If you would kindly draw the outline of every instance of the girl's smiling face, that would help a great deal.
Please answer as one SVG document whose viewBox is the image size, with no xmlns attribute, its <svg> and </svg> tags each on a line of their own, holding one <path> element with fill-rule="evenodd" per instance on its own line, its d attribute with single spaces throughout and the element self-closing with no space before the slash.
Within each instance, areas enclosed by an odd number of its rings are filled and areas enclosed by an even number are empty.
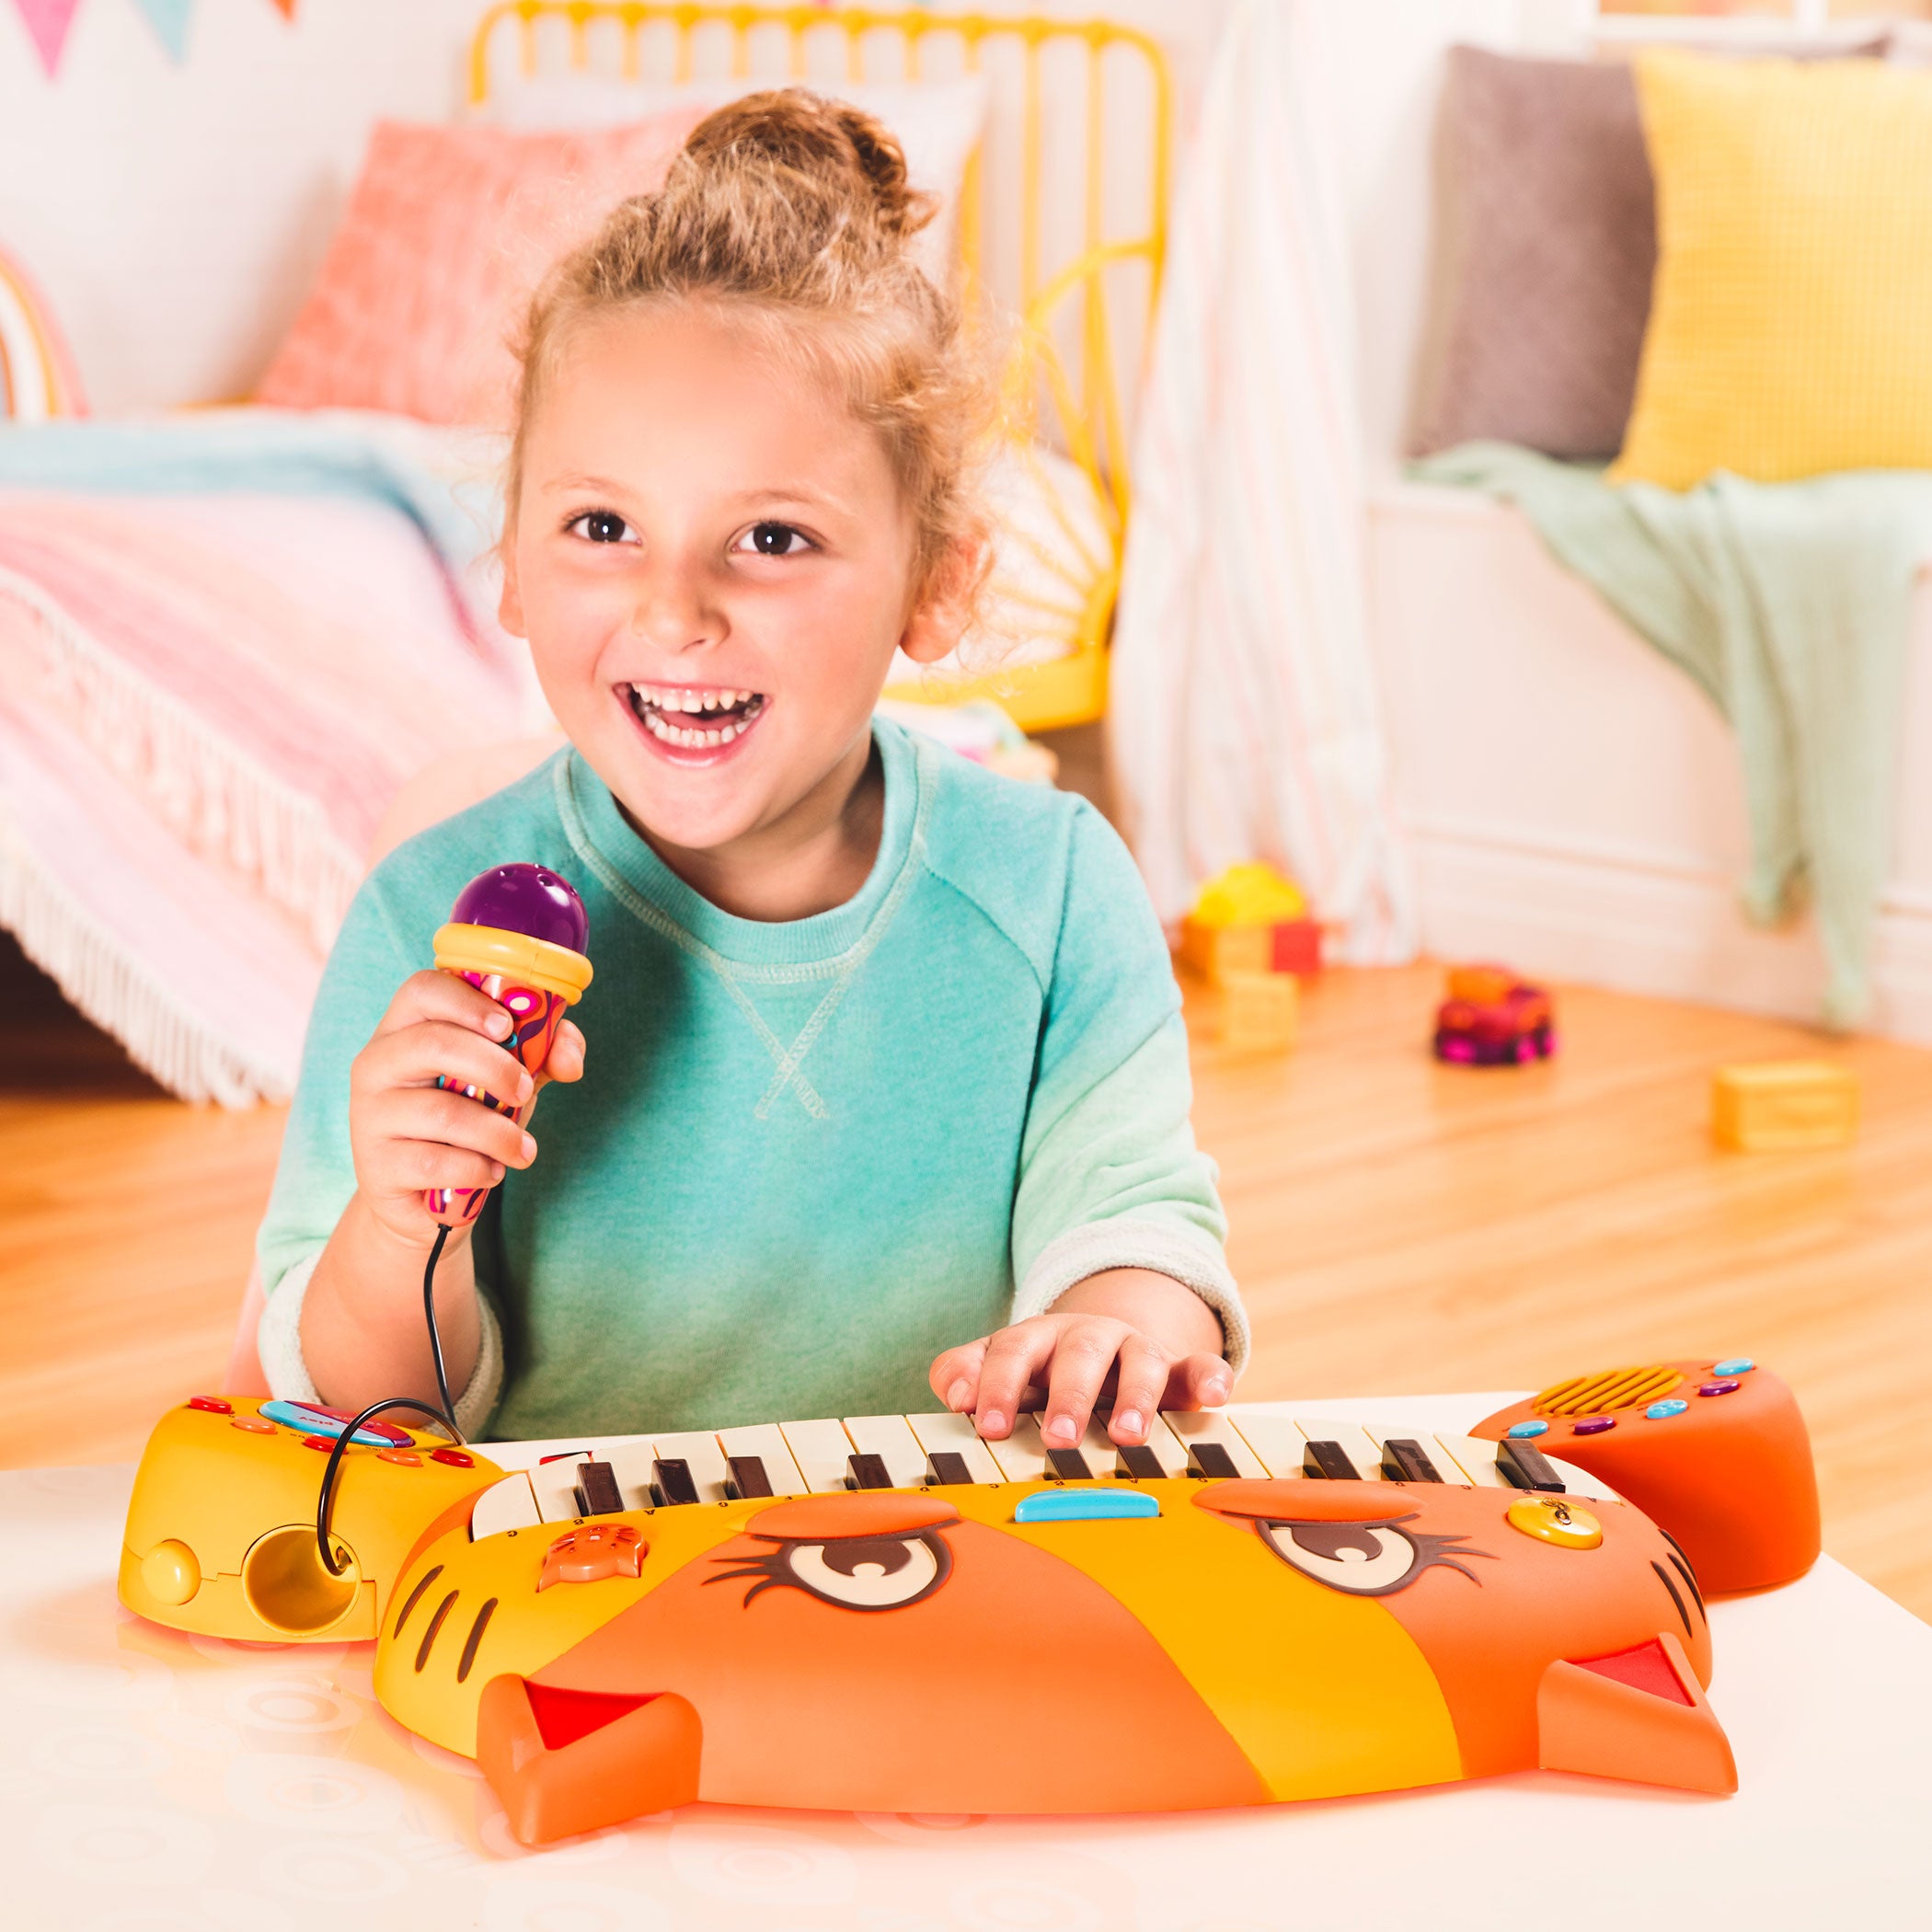
<svg viewBox="0 0 1932 1932">
<path fill-rule="evenodd" d="M 751 330 L 711 305 L 664 303 L 602 316 L 574 328 L 525 428 L 520 489 L 504 546 L 503 623 L 530 642 L 538 678 L 558 721 L 654 845 L 691 856 L 704 873 L 759 853 L 774 858 L 835 832 L 869 759 L 869 718 L 896 648 L 931 662 L 957 642 L 960 615 L 943 599 L 922 599 L 915 578 L 916 534 L 883 446 L 829 381 L 763 350 Z"/>
</svg>

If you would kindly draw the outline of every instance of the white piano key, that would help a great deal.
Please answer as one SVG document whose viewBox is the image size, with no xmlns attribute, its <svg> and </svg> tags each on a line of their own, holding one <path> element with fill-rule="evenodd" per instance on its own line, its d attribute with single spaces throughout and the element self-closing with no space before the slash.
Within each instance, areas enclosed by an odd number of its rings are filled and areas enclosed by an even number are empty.
<svg viewBox="0 0 1932 1932">
<path fill-rule="evenodd" d="M 926 1473 L 926 1453 L 903 1415 L 885 1415 L 843 1419 L 843 1426 L 857 1453 L 880 1455 L 892 1484 L 897 1487 L 917 1487 L 925 1481 Z"/>
<path fill-rule="evenodd" d="M 1165 1411 L 1165 1420 L 1183 1447 L 1189 1449 L 1201 1443 L 1215 1443 L 1225 1448 L 1241 1478 L 1264 1478 L 1270 1473 L 1223 1409 L 1201 1411 Z"/>
<path fill-rule="evenodd" d="M 718 1432 L 718 1442 L 726 1457 L 754 1456 L 761 1460 L 775 1498 L 808 1493 L 809 1489 L 777 1424 L 768 1423 L 733 1427 Z"/>
<path fill-rule="evenodd" d="M 995 1485 L 1005 1478 L 987 1443 L 979 1437 L 970 1416 L 950 1412 L 907 1416 L 904 1420 L 926 1455 L 946 1450 L 963 1456 L 972 1481 Z"/>
<path fill-rule="evenodd" d="M 1170 1478 L 1185 1477 L 1188 1469 L 1188 1453 L 1185 1445 L 1173 1432 L 1164 1415 L 1158 1414 L 1151 1419 L 1146 1446 L 1153 1450 L 1161 1466 L 1164 1475 Z"/>
<path fill-rule="evenodd" d="M 783 1422 L 778 1425 L 809 1492 L 822 1493 L 846 1489 L 853 1446 L 841 1423 L 834 1419 Z"/>
<path fill-rule="evenodd" d="M 513 1471 L 486 1491 L 476 1501 L 469 1523 L 472 1542 L 508 1530 L 536 1526 L 543 1521 L 526 1472 Z"/>
<path fill-rule="evenodd" d="M 1546 1455 L 1547 1459 L 1566 1484 L 1565 1494 L 1585 1500 L 1607 1501 L 1619 1499 L 1618 1492 L 1602 1478 L 1558 1457 Z"/>
<path fill-rule="evenodd" d="M 685 1461 L 701 1502 L 718 1502 L 726 1499 L 727 1466 L 716 1434 L 710 1432 L 691 1431 L 657 1435 L 651 1440 L 654 1459 Z"/>
<path fill-rule="evenodd" d="M 1478 1487 L 1508 1489 L 1512 1487 L 1496 1466 L 1497 1443 L 1458 1434 L 1437 1432 L 1423 1441 L 1426 1448 L 1432 1442 L 1443 1449 L 1452 1462 L 1458 1466 L 1473 1485 Z"/>
<path fill-rule="evenodd" d="M 650 1437 L 628 1436 L 593 1443 L 592 1455 L 611 1466 L 625 1510 L 649 1510 L 656 1505 L 651 1492 L 653 1452 Z"/>
<path fill-rule="evenodd" d="M 1030 1481 L 1044 1479 L 1049 1472 L 1037 1416 L 1024 1413 L 1017 1418 L 1011 1434 L 1004 1440 L 987 1440 L 986 1446 L 1007 1481 Z"/>
<path fill-rule="evenodd" d="M 1118 1448 L 1107 1432 L 1111 1413 L 1097 1410 L 1090 1414 L 1085 1432 L 1075 1445 L 1094 1478 L 1104 1478 L 1117 1469 Z"/>
<path fill-rule="evenodd" d="M 575 1493 L 578 1465 L 592 1458 L 593 1452 L 587 1450 L 559 1456 L 531 1466 L 526 1473 L 541 1519 L 546 1523 L 571 1521 L 581 1514 Z"/>
<path fill-rule="evenodd" d="M 1378 1480 L 1382 1478 L 1379 1445 L 1361 1425 L 1317 1418 L 1295 1416 L 1293 1420 L 1307 1440 L 1326 1440 L 1339 1443 L 1363 1480 Z"/>
<path fill-rule="evenodd" d="M 1232 1406 L 1225 1412 L 1271 1478 L 1298 1478 L 1304 1475 L 1303 1459 L 1305 1439 L 1290 1418 L 1276 1411 L 1259 1411 Z"/>
</svg>

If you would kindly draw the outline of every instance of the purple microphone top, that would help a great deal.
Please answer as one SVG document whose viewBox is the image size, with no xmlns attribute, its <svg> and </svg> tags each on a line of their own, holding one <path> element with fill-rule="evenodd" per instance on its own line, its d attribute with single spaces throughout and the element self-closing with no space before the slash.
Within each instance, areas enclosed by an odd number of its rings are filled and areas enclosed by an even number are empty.
<svg viewBox="0 0 1932 1932">
<path fill-rule="evenodd" d="M 460 893 L 451 912 L 451 922 L 518 932 L 581 954 L 587 950 L 588 917 L 578 893 L 567 880 L 543 867 L 526 862 L 497 866 L 476 878 Z"/>
</svg>

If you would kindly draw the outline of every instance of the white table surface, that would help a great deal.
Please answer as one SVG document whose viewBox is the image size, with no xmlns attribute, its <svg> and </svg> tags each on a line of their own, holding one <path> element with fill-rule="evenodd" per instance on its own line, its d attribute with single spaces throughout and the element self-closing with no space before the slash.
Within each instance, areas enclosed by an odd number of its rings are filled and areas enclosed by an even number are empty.
<svg viewBox="0 0 1932 1932">
<path fill-rule="evenodd" d="M 1932 1630 L 1827 1558 L 1796 1586 L 1711 1605 L 1717 1671 L 1710 1699 L 1733 1742 L 1742 1789 L 1727 1800 L 1543 1773 L 1372 1798 L 1208 1813 L 1044 1820 L 774 1812 L 695 1805 L 537 1853 L 518 1846 L 474 1766 L 403 1731 L 373 1700 L 370 1644 L 252 1646 L 169 1633 L 119 1609 L 114 1584 L 129 1467 L 0 1471 L 0 1923 L 14 1932 L 313 1932 L 377 1926 L 503 1932 L 1438 1932 L 1438 1928 L 1808 1927 L 1881 1932 L 1932 1926 Z M 1500 1395 L 1282 1405 L 1299 1411 L 1459 1430 L 1512 1397 Z M 1014 1750 L 1064 1749 L 1064 1740 L 1015 1737 Z"/>
</svg>

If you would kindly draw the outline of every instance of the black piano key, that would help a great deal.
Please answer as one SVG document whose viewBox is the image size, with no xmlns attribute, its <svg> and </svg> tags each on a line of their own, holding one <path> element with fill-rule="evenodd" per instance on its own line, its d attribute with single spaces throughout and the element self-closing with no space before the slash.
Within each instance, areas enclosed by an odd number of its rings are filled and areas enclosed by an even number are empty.
<svg viewBox="0 0 1932 1932">
<path fill-rule="evenodd" d="M 1305 1477 L 1322 1479 L 1360 1480 L 1357 1468 L 1340 1443 L 1331 1439 L 1309 1440 L 1305 1447 L 1304 1472 Z"/>
<path fill-rule="evenodd" d="M 850 1486 L 856 1489 L 882 1489 L 893 1487 L 892 1479 L 882 1458 L 876 1454 L 865 1454 L 854 1452 L 848 1458 Z"/>
<path fill-rule="evenodd" d="M 1078 1448 L 1050 1448 L 1045 1451 L 1048 1464 L 1055 1477 L 1064 1481 L 1092 1481 L 1092 1473 Z"/>
<path fill-rule="evenodd" d="M 661 1505 L 670 1506 L 696 1503 L 698 1500 L 697 1490 L 687 1462 L 682 1458 L 660 1458 L 653 1461 L 653 1490 Z"/>
<path fill-rule="evenodd" d="M 1190 1474 L 1202 1478 L 1218 1479 L 1237 1478 L 1239 1472 L 1228 1450 L 1221 1443 L 1204 1441 L 1194 1443 L 1190 1449 Z"/>
<path fill-rule="evenodd" d="M 1142 1444 L 1120 1448 L 1117 1453 L 1119 1460 L 1131 1478 L 1136 1481 L 1163 1478 L 1165 1472 L 1157 1455 L 1150 1445 Z"/>
<path fill-rule="evenodd" d="M 1555 1493 L 1566 1492 L 1566 1483 L 1543 1455 L 1528 1442 L 1506 1437 L 1498 1444 L 1497 1467 L 1509 1482 L 1519 1489 Z"/>
<path fill-rule="evenodd" d="M 587 1517 L 619 1512 L 625 1507 L 613 1467 L 609 1463 L 594 1460 L 588 1460 L 580 1465 L 575 1492 L 580 1512 Z"/>
<path fill-rule="evenodd" d="M 770 1498 L 775 1494 L 762 1459 L 754 1455 L 730 1456 L 727 1460 L 729 1474 L 728 1493 L 738 1500 Z"/>
<path fill-rule="evenodd" d="M 928 1454 L 929 1481 L 936 1486 L 964 1485 L 972 1481 L 970 1468 L 962 1454 L 949 1451 L 938 1451 Z"/>
<path fill-rule="evenodd" d="M 1384 1472 L 1391 1480 L 1432 1483 L 1440 1483 L 1444 1480 L 1420 1443 L 1414 1439 L 1389 1438 L 1383 1443 L 1381 1462 Z"/>
</svg>

